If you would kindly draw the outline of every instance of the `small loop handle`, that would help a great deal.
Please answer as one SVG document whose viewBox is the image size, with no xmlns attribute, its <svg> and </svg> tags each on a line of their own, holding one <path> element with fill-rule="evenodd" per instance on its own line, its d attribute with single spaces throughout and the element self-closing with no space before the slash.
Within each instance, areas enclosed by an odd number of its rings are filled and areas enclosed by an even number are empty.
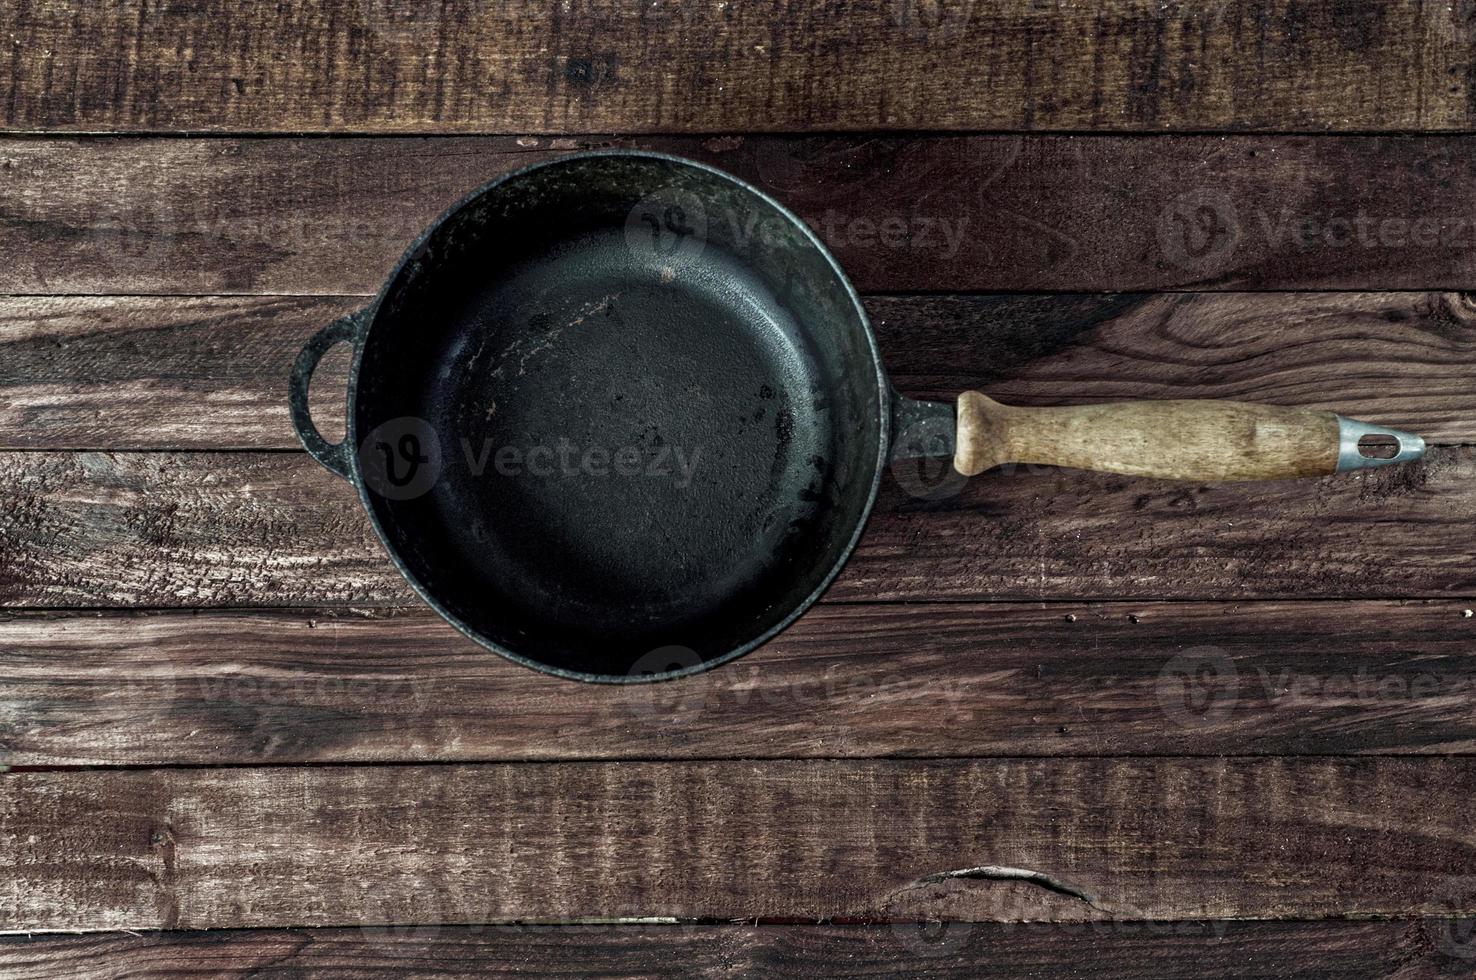
<svg viewBox="0 0 1476 980">
<path fill-rule="evenodd" d="M 337 343 L 348 342 L 357 347 L 369 318 L 367 310 L 361 310 L 330 323 L 313 336 L 299 353 L 293 365 L 289 386 L 289 407 L 292 423 L 304 448 L 317 462 L 344 479 L 351 479 L 352 463 L 347 437 L 339 443 L 330 443 L 320 433 L 311 418 L 308 395 L 311 379 L 323 355 Z"/>
</svg>

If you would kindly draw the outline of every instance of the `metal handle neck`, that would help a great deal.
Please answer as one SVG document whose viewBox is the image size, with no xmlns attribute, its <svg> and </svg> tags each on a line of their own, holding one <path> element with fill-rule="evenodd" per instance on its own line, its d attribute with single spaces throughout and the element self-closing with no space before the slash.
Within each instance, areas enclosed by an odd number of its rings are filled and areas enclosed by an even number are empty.
<svg viewBox="0 0 1476 980">
<path fill-rule="evenodd" d="M 1425 454 L 1426 445 L 1422 438 L 1407 432 L 1343 417 L 1337 416 L 1339 431 L 1339 451 L 1336 470 L 1341 472 L 1400 464 L 1419 459 Z M 1367 436 L 1380 436 L 1397 441 L 1398 449 L 1392 456 L 1366 456 L 1359 448 L 1360 441 Z"/>
</svg>

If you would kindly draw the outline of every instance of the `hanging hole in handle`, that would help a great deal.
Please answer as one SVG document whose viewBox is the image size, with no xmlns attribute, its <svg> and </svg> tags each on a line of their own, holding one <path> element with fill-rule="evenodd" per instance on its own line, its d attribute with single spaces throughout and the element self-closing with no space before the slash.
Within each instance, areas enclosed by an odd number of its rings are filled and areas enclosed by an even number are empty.
<svg viewBox="0 0 1476 980">
<path fill-rule="evenodd" d="M 1370 459 L 1392 459 L 1399 453 L 1401 446 L 1399 439 L 1393 436 L 1384 434 L 1369 434 L 1361 437 L 1357 444 L 1359 453 L 1362 457 Z"/>
<path fill-rule="evenodd" d="M 336 445 L 344 439 L 346 432 L 347 383 L 352 362 L 353 344 L 347 339 L 336 343 L 325 352 L 314 370 L 309 382 L 308 403 L 314 425 L 324 440 Z"/>
</svg>

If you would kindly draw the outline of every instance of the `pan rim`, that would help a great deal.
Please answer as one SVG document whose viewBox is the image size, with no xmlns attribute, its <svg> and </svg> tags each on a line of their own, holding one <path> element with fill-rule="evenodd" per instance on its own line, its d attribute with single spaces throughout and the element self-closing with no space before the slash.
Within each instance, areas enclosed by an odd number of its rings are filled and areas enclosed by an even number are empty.
<svg viewBox="0 0 1476 980">
<path fill-rule="evenodd" d="M 457 630 L 482 647 L 521 666 L 569 680 L 610 685 L 655 683 L 704 673 L 737 659 L 780 635 L 821 598 L 851 558 L 872 513 L 890 454 L 892 401 L 895 397 L 882 361 L 874 330 L 858 292 L 838 261 L 809 224 L 769 194 L 745 180 L 715 166 L 673 154 L 632 148 L 604 148 L 577 151 L 529 164 L 486 181 L 446 208 L 408 245 L 367 308 L 366 324 L 354 347 L 348 382 L 345 434 L 349 446 L 357 447 L 359 436 L 356 421 L 360 369 L 367 344 L 377 322 L 383 301 L 418 252 L 445 223 L 479 198 L 505 184 L 541 169 L 567 165 L 574 161 L 603 157 L 649 159 L 698 170 L 731 184 L 760 200 L 794 226 L 823 260 L 844 291 L 860 324 L 877 393 L 877 447 L 865 500 L 846 543 L 813 590 L 772 626 L 746 642 L 693 666 L 641 676 L 573 671 L 528 657 L 488 638 L 450 611 L 409 569 L 386 533 L 361 472 L 357 450 L 350 452 L 352 481 L 376 535 L 397 571 L 422 601 Z"/>
</svg>

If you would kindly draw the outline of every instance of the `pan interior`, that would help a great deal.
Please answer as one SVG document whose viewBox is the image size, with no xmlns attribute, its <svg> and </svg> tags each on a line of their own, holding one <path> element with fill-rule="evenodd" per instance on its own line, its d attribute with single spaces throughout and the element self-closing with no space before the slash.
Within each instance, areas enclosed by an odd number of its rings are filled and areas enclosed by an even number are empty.
<svg viewBox="0 0 1476 980">
<path fill-rule="evenodd" d="M 699 666 L 751 645 L 805 603 L 843 557 L 870 504 L 883 432 L 881 382 L 864 319 L 827 257 L 774 205 L 724 176 L 668 158 L 596 155 L 535 169 L 495 186 L 439 227 L 390 287 L 369 335 L 359 372 L 355 419 L 370 506 L 409 577 L 468 630 L 501 650 L 539 666 L 607 680 Z"/>
</svg>

